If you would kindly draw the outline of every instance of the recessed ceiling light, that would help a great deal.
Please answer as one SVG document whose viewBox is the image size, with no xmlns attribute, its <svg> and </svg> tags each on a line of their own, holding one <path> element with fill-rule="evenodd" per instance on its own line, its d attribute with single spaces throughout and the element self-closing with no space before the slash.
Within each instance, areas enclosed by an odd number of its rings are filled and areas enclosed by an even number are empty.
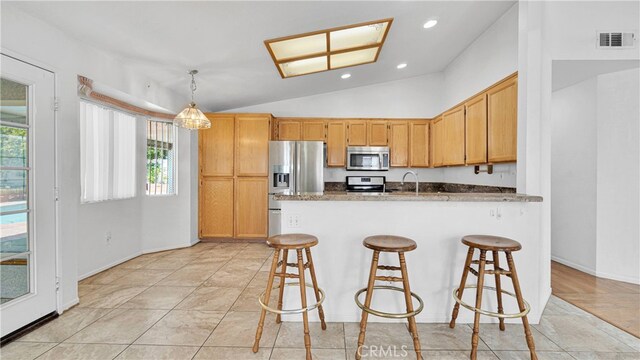
<svg viewBox="0 0 640 360">
<path fill-rule="evenodd" d="M 392 23 L 393 18 L 384 19 L 290 36 L 265 41 L 268 50 L 282 78 L 285 78 L 358 65 L 376 62 Z"/>
<path fill-rule="evenodd" d="M 351 77 L 351 74 L 349 73 L 344 73 L 346 74 L 342 74 L 341 77 L 343 79 L 347 79 Z"/>
<path fill-rule="evenodd" d="M 402 69 L 407 67 L 407 63 L 401 63 L 397 65 L 397 69 Z"/>
<path fill-rule="evenodd" d="M 438 22 L 438 20 L 436 19 L 431 19 L 424 23 L 423 27 L 426 29 L 428 29 L 434 27 Z"/>
</svg>

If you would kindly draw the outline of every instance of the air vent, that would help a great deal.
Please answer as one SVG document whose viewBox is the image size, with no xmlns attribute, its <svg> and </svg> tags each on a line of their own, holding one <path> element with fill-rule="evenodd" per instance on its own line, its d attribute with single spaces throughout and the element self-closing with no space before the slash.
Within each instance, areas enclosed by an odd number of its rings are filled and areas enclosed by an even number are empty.
<svg viewBox="0 0 640 360">
<path fill-rule="evenodd" d="M 598 48 L 609 48 L 613 49 L 618 48 L 635 48 L 635 34 L 632 32 L 598 32 Z"/>
</svg>

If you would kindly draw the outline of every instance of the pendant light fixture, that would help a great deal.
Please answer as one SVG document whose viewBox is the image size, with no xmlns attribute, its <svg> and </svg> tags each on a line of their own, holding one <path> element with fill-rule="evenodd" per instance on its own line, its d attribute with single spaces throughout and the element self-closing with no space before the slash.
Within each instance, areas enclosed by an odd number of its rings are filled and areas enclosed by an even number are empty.
<svg viewBox="0 0 640 360">
<path fill-rule="evenodd" d="M 191 70 L 188 72 L 191 76 L 191 103 L 181 112 L 174 118 L 174 124 L 177 126 L 192 130 L 206 129 L 211 127 L 211 122 L 197 107 L 194 101 L 194 95 L 197 88 L 195 80 L 195 76 L 198 72 L 198 70 Z"/>
</svg>

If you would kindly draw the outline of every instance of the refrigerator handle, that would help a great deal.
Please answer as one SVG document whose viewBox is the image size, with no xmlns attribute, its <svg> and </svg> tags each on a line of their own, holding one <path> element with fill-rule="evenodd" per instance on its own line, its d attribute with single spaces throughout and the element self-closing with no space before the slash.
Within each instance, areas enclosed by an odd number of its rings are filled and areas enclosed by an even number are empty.
<svg viewBox="0 0 640 360">
<path fill-rule="evenodd" d="M 300 145 L 297 141 L 295 144 L 294 151 L 294 161 L 295 169 L 294 174 L 295 172 L 294 180 L 295 178 L 294 185 L 294 193 L 297 194 L 299 193 L 298 179 L 300 175 L 301 168 L 300 153 Z"/>
</svg>

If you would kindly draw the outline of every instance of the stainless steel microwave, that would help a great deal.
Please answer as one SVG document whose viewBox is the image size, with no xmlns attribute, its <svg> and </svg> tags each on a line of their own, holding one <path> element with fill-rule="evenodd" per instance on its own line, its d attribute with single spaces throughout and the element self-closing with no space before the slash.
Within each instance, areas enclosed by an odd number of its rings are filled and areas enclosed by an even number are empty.
<svg viewBox="0 0 640 360">
<path fill-rule="evenodd" d="M 347 147 L 347 170 L 370 171 L 384 171 L 389 170 L 389 147 Z"/>
</svg>

